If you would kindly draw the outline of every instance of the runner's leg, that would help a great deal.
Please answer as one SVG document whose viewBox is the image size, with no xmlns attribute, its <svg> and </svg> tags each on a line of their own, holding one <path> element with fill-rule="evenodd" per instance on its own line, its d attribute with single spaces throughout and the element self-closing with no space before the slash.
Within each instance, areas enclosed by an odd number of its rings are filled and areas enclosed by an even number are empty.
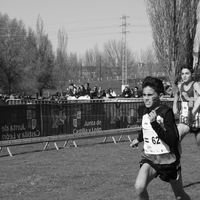
<svg viewBox="0 0 200 200">
<path fill-rule="evenodd" d="M 189 132 L 190 128 L 188 125 L 181 123 L 177 125 L 178 130 L 179 134 L 179 138 L 180 142 Z"/>
<path fill-rule="evenodd" d="M 177 200 L 190 200 L 190 199 L 189 195 L 185 192 L 183 187 L 182 178 L 181 172 L 180 170 L 178 180 L 171 180 L 170 183 L 171 186 L 175 196 Z"/>
<path fill-rule="evenodd" d="M 148 163 L 144 163 L 141 167 L 139 171 L 138 175 L 136 179 L 135 185 L 135 189 L 137 194 L 138 200 L 149 200 L 149 196 L 146 188 L 149 183 L 150 182 L 154 179 L 157 173 Z"/>
</svg>

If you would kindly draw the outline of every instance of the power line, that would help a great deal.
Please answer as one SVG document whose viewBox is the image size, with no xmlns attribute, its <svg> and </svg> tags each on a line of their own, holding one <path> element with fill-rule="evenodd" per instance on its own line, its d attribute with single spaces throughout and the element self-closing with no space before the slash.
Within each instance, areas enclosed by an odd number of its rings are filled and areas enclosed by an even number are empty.
<svg viewBox="0 0 200 200">
<path fill-rule="evenodd" d="M 78 32 L 83 31 L 94 30 L 105 29 L 116 28 L 119 26 L 101 26 L 97 27 L 90 27 L 76 28 L 73 30 L 68 30 L 68 32 Z"/>
</svg>

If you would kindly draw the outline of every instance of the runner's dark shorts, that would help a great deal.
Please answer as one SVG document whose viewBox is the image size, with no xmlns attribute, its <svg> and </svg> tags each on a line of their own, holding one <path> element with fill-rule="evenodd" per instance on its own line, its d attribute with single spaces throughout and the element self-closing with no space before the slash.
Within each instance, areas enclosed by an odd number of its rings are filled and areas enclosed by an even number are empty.
<svg viewBox="0 0 200 200">
<path fill-rule="evenodd" d="M 147 159 L 143 158 L 140 162 L 140 168 L 144 163 L 148 163 L 151 167 L 155 169 L 157 173 L 157 176 L 161 178 L 160 179 L 166 182 L 169 182 L 171 180 L 176 180 L 178 177 L 178 173 L 181 169 L 180 161 L 177 161 L 173 163 L 169 164 L 165 164 L 159 165 L 161 164 L 155 164 L 151 161 Z"/>
</svg>

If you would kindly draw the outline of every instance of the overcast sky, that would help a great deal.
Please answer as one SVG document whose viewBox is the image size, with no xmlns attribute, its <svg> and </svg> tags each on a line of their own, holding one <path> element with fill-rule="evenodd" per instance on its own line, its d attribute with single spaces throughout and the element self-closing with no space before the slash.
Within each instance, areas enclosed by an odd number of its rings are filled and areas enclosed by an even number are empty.
<svg viewBox="0 0 200 200">
<path fill-rule="evenodd" d="M 22 20 L 27 28 L 30 26 L 33 30 L 35 30 L 37 18 L 40 15 L 43 21 L 45 31 L 53 45 L 55 51 L 57 47 L 57 32 L 63 27 L 66 31 L 68 35 L 68 52 L 76 52 L 79 54 L 83 54 L 88 49 L 93 49 L 96 43 L 101 51 L 104 44 L 113 39 L 120 40 L 122 37 L 122 15 L 127 15 L 127 45 L 135 52 L 140 52 L 141 50 L 145 50 L 152 45 L 152 36 L 151 29 L 147 15 L 144 0 L 0 0 L 0 10 L 1 14 L 7 14 L 12 19 Z"/>
</svg>

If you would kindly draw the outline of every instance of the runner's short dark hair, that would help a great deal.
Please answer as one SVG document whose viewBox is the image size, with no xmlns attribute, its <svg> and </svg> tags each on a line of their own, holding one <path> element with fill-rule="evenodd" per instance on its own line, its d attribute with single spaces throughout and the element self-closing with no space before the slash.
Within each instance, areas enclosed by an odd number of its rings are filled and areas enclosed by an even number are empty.
<svg viewBox="0 0 200 200">
<path fill-rule="evenodd" d="M 164 86 L 162 80 L 156 77 L 149 76 L 145 78 L 142 84 L 142 88 L 144 88 L 148 86 L 152 88 L 159 94 L 165 94 Z"/>
</svg>

